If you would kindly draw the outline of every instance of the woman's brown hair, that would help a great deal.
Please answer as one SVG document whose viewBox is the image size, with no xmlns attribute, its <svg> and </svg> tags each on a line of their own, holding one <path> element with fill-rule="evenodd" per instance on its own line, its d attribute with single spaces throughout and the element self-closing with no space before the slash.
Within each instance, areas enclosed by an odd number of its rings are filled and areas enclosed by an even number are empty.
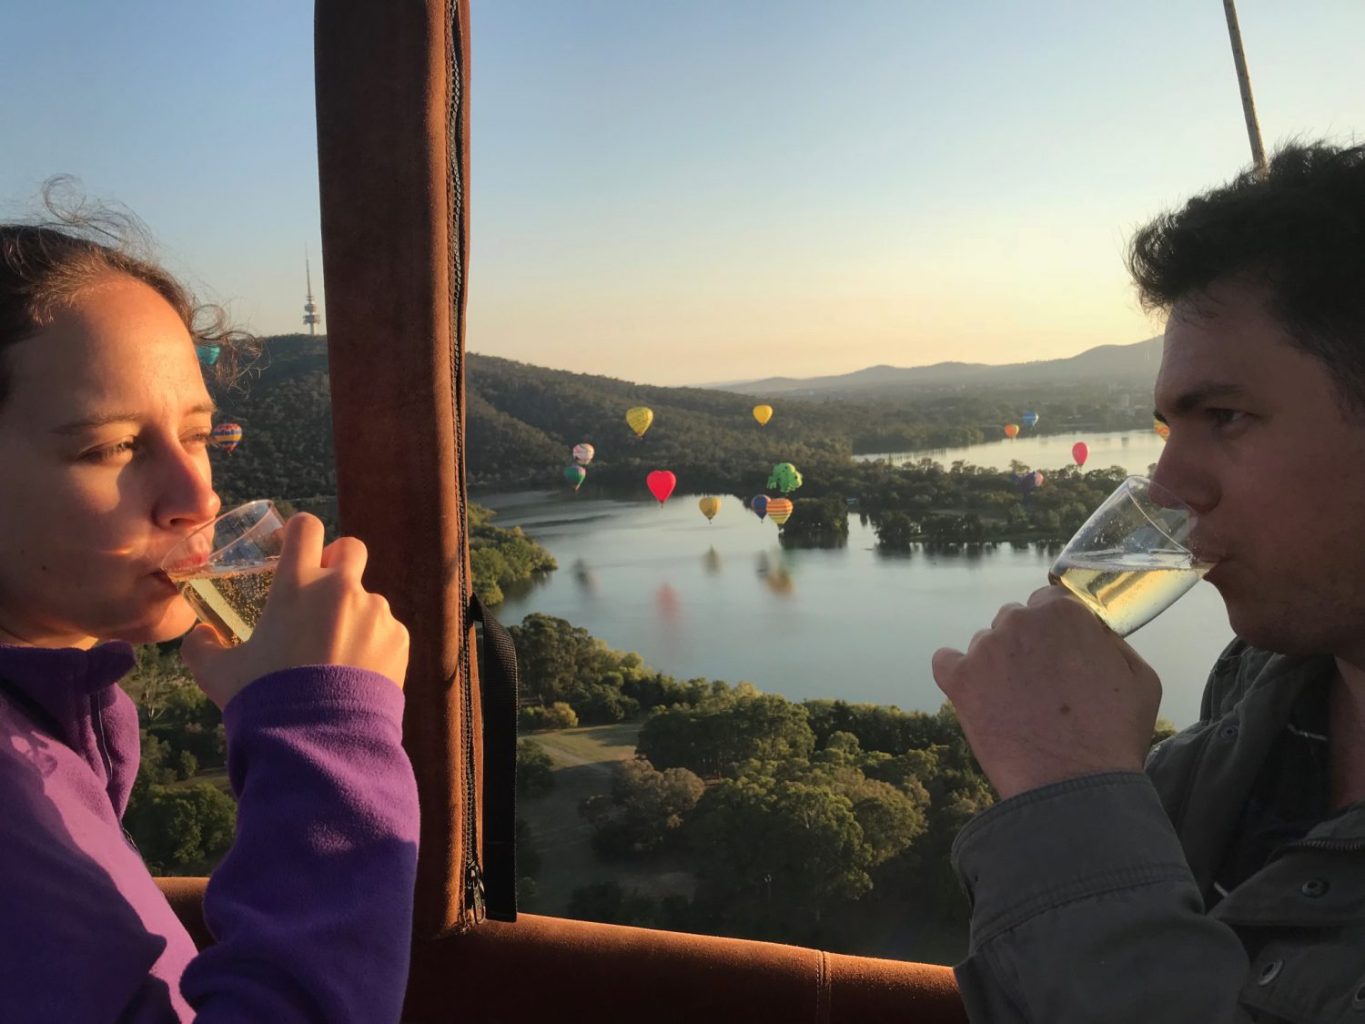
<svg viewBox="0 0 1365 1024">
<path fill-rule="evenodd" d="M 159 293 L 177 313 L 197 345 L 217 347 L 219 353 L 204 369 L 211 382 L 226 386 L 233 384 L 259 353 L 259 342 L 250 334 L 229 328 L 222 307 L 197 303 L 191 293 L 151 258 L 147 234 L 135 217 L 74 199 L 74 184 L 67 178 L 55 178 L 44 185 L 43 200 L 49 219 L 33 223 L 0 224 L 0 406 L 8 398 L 12 384 L 7 355 L 8 348 L 44 329 L 61 307 L 99 279 L 116 273 L 140 281 Z"/>
</svg>

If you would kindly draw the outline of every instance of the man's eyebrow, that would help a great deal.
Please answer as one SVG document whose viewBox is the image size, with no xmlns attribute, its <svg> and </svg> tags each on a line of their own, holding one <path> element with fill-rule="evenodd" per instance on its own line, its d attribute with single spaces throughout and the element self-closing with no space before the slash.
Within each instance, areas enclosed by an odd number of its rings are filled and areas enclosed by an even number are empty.
<svg viewBox="0 0 1365 1024">
<path fill-rule="evenodd" d="M 1171 409 L 1172 413 L 1178 415 L 1186 414 L 1209 400 L 1244 397 L 1247 393 L 1242 386 L 1235 384 L 1209 381 L 1198 384 L 1181 394 L 1174 402 Z M 1156 420 L 1163 423 L 1168 422 L 1161 411 L 1154 409 L 1153 414 Z"/>
<path fill-rule="evenodd" d="M 73 435 L 114 423 L 135 422 L 141 418 L 140 414 L 119 412 L 99 415 L 76 421 L 54 428 L 53 433 L 65 435 Z M 212 402 L 196 404 L 184 411 L 184 416 L 203 414 L 211 415 L 217 411 L 215 406 Z"/>
</svg>

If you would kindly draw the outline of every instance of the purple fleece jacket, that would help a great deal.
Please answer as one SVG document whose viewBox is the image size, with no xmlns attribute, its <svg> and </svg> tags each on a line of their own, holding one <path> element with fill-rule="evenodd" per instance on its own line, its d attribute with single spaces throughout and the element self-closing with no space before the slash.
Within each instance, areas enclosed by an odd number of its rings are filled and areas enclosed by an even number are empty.
<svg viewBox="0 0 1365 1024">
<path fill-rule="evenodd" d="M 0 675 L 49 713 L 62 734 L 54 738 L 26 711 L 0 692 L 0 1022 L 19 1024 L 168 1024 L 172 1022 L 379 1024 L 399 1021 L 408 966 L 418 834 L 417 793 L 410 763 L 400 744 L 403 694 L 378 674 L 335 666 L 310 666 L 263 676 L 238 693 L 225 710 L 230 782 L 239 802 L 235 843 L 208 884 L 204 912 L 217 943 L 199 954 L 120 827 L 139 761 L 137 709 L 116 683 L 135 663 L 131 647 L 118 641 L 83 650 L 0 646 Z"/>
</svg>

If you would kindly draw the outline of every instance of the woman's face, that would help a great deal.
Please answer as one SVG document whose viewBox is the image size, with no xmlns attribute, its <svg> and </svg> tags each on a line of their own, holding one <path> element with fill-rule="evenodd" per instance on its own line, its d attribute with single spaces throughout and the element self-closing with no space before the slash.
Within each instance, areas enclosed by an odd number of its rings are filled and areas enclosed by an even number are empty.
<svg viewBox="0 0 1365 1024">
<path fill-rule="evenodd" d="M 90 646 L 104 638 L 146 643 L 178 637 L 194 624 L 193 613 L 158 567 L 165 554 L 185 535 L 215 517 L 220 501 L 213 491 L 207 450 L 213 410 L 190 334 L 172 307 L 150 287 L 129 277 L 111 274 L 82 291 L 42 330 L 5 351 L 12 386 L 0 418 L 0 640 L 42 646 Z"/>
</svg>

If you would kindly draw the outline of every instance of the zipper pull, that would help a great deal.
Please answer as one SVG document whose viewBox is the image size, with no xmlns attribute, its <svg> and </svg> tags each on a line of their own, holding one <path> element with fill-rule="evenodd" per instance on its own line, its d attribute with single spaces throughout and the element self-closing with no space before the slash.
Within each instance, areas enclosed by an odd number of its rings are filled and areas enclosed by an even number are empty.
<svg viewBox="0 0 1365 1024">
<path fill-rule="evenodd" d="M 467 868 L 465 885 L 466 897 L 466 910 L 472 914 L 475 925 L 485 920 L 486 904 L 486 894 L 483 876 L 477 861 L 471 861 Z"/>
</svg>

